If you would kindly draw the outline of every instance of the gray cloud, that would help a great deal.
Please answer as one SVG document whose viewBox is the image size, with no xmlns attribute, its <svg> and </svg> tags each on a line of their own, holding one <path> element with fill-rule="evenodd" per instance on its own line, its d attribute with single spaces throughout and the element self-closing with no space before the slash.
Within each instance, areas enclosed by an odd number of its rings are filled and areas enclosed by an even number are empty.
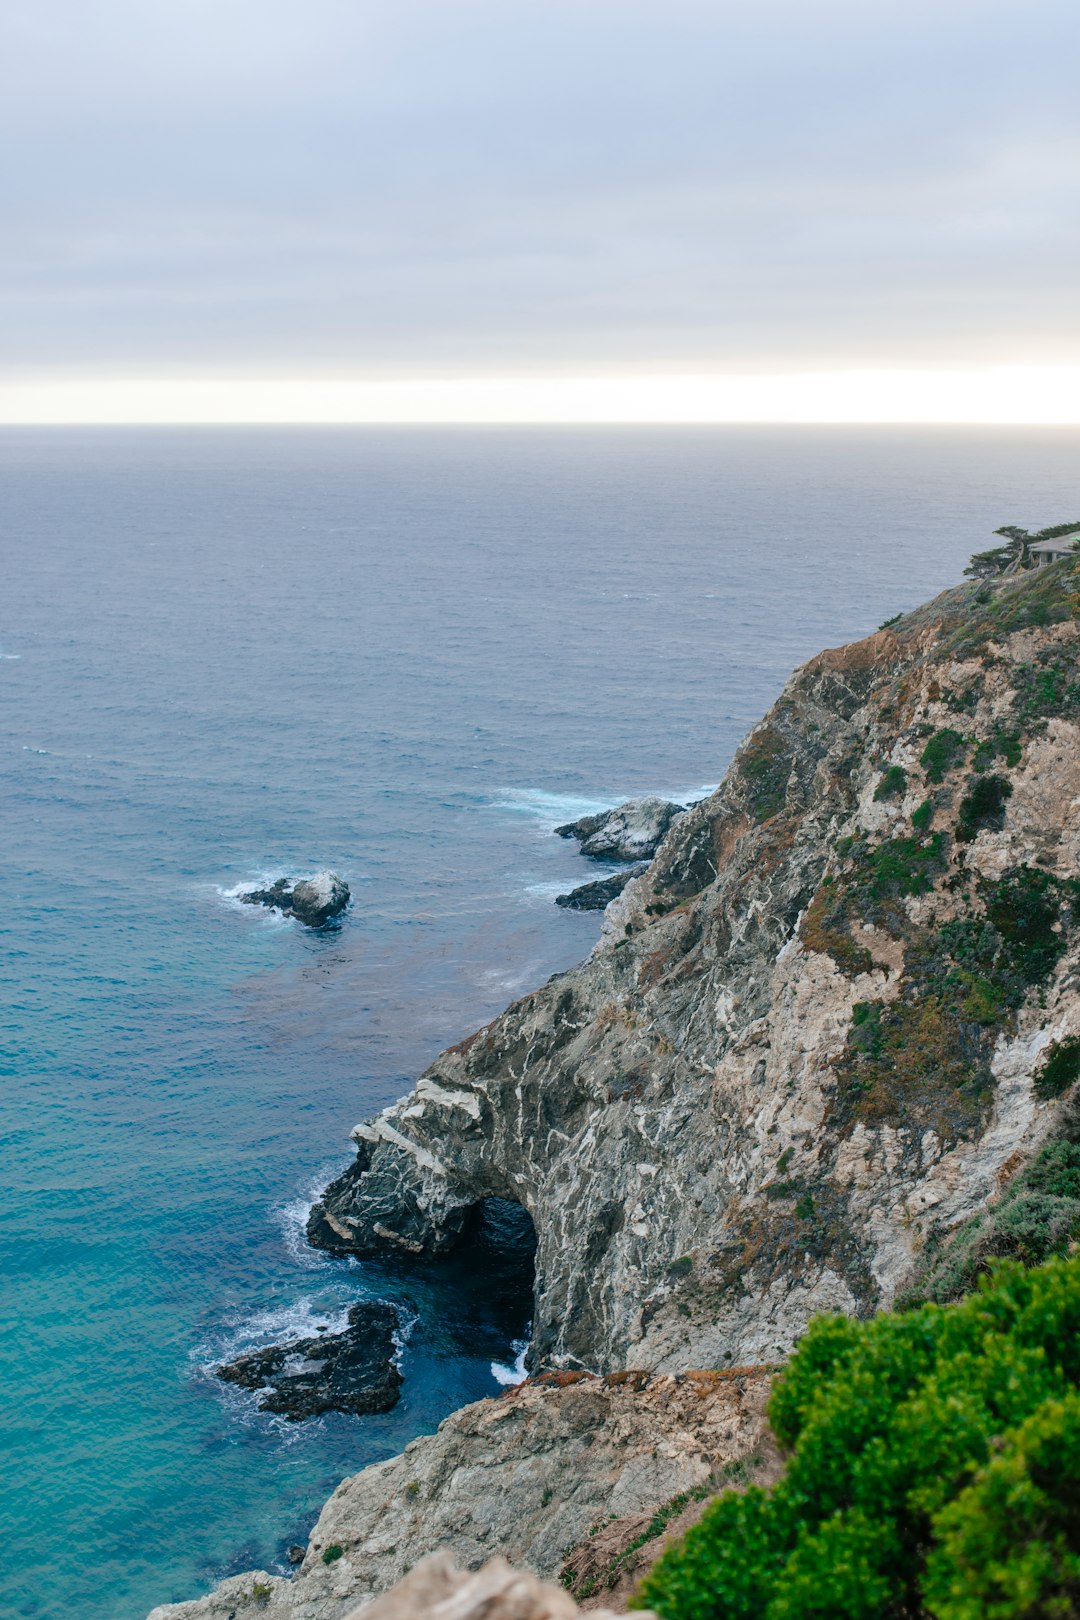
<svg viewBox="0 0 1080 1620">
<path fill-rule="evenodd" d="M 22 0 L 0 19 L 0 209 L 0 363 L 8 374 L 117 370 L 438 371 L 1002 362 L 1080 360 L 1075 267 L 1080 247 L 1080 101 L 1074 85 L 1080 17 L 1073 0 L 752 0 L 609 2 L 605 0 L 398 0 L 396 7 L 344 0 Z"/>
</svg>

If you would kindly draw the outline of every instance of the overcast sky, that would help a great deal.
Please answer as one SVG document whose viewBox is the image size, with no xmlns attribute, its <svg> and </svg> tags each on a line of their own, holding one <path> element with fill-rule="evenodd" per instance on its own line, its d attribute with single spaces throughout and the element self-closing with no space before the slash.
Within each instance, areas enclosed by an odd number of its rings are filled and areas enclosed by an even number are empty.
<svg viewBox="0 0 1080 1620">
<path fill-rule="evenodd" d="M 414 376 L 700 369 L 709 371 L 1080 362 L 1080 4 L 1069 0 L 405 0 L 7 0 L 0 17 L 1 376 L 257 374 Z"/>
</svg>

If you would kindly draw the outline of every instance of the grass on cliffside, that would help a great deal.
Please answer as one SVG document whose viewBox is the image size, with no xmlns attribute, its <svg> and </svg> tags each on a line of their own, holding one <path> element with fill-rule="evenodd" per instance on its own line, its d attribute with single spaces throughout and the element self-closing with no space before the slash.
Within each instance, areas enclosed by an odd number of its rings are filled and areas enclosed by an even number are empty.
<svg viewBox="0 0 1080 1620">
<path fill-rule="evenodd" d="M 670 1620 L 891 1620 L 1047 1620 L 1076 1615 L 1080 1588 L 1080 1261 L 1058 1257 L 1033 1270 L 1005 1260 L 961 1304 L 882 1314 L 866 1322 L 831 1316 L 816 1319 L 778 1383 L 769 1409 L 773 1429 L 790 1455 L 786 1476 L 770 1493 L 756 1488 L 720 1495 L 682 1541 L 669 1548 L 644 1581 L 634 1601 Z M 1075 1167 L 1055 1163 L 1046 1173 L 1075 1175 Z"/>
</svg>

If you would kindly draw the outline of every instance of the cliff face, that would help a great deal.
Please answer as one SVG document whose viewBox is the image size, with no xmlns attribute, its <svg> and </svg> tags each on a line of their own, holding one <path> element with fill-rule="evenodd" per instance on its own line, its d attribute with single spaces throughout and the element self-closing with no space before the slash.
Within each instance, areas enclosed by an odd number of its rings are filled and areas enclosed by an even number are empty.
<svg viewBox="0 0 1080 1620">
<path fill-rule="evenodd" d="M 356 1129 L 357 1159 L 312 1212 L 312 1240 L 354 1253 L 443 1251 L 458 1241 L 476 1204 L 491 1196 L 518 1201 L 533 1218 L 538 1238 L 533 1366 L 677 1369 L 777 1360 L 819 1309 L 865 1313 L 890 1303 L 943 1232 L 992 1200 L 1018 1163 L 1053 1130 L 1080 1023 L 1080 675 L 1077 661 L 1080 566 L 1070 560 L 995 586 L 962 586 L 859 643 L 819 655 L 795 674 L 771 712 L 742 745 L 721 788 L 674 825 L 651 865 L 609 908 L 596 951 L 437 1060 L 404 1100 Z"/>
</svg>

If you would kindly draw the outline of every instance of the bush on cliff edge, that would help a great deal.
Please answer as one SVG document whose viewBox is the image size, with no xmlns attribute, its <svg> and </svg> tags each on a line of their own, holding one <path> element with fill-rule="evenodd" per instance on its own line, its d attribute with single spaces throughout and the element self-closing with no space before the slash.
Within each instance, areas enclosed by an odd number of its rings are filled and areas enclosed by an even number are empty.
<svg viewBox="0 0 1080 1620">
<path fill-rule="evenodd" d="M 696 1526 L 658 1561 L 634 1599 L 669 1620 L 883 1620 L 930 1615 L 946 1620 L 1046 1620 L 1080 1614 L 1080 1262 L 1079 1258 L 1056 1258 L 1034 1269 L 1002 1261 L 968 1298 L 953 1306 L 930 1305 L 861 1322 L 831 1315 L 814 1321 L 774 1390 L 769 1413 L 776 1435 L 790 1454 L 786 1476 L 769 1494 L 757 1488 L 719 1496 Z"/>
</svg>

